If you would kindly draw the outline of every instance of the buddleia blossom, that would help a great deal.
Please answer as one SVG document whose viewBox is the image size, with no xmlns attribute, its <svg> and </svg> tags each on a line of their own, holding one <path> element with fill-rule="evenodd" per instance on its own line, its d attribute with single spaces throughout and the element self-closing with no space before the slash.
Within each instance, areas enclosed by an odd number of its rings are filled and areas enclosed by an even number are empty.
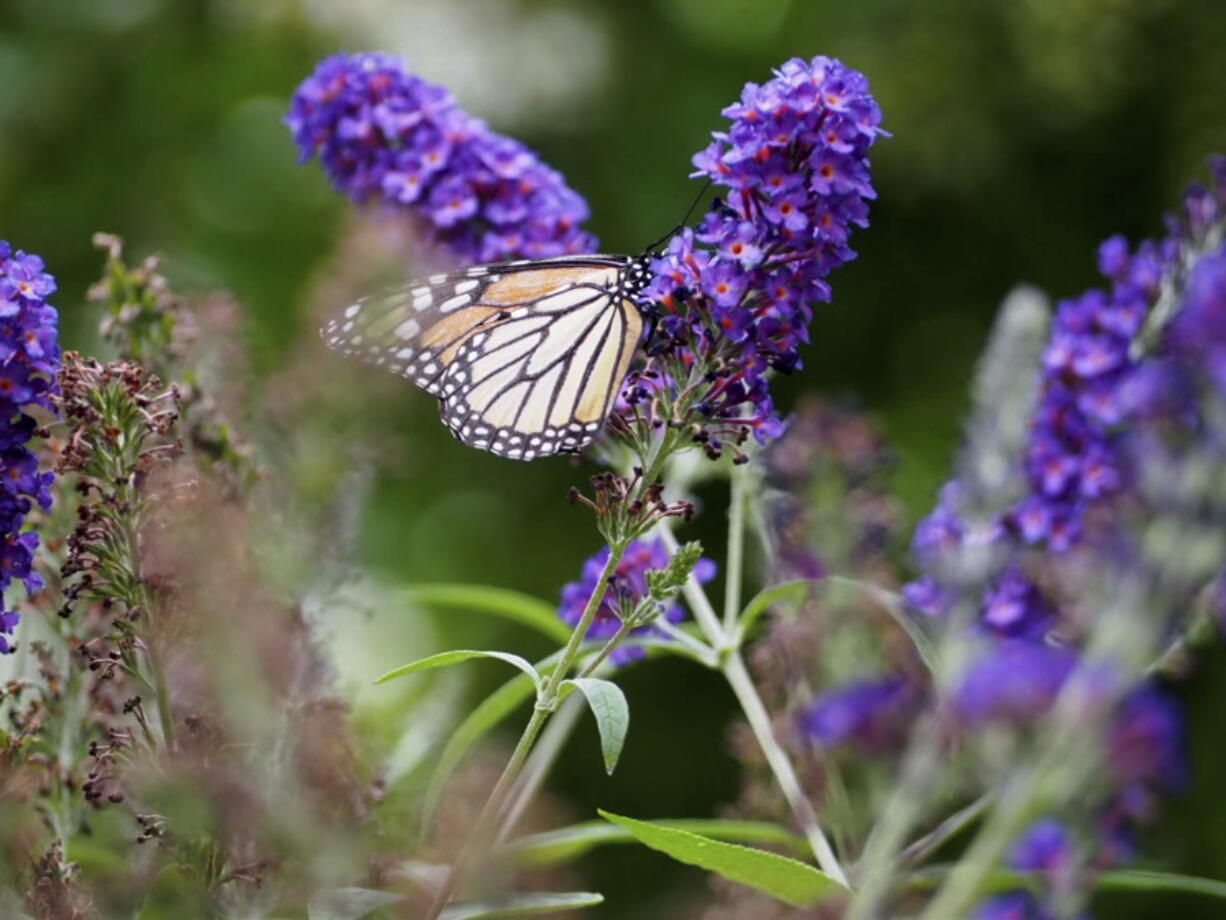
<svg viewBox="0 0 1226 920">
<path fill-rule="evenodd" d="M 1182 220 L 1168 220 L 1169 234 L 1160 241 L 1147 240 L 1132 248 L 1118 235 L 1100 245 L 1097 263 L 1108 285 L 1060 303 L 1042 361 L 1040 399 L 1031 421 L 1024 460 L 1026 489 L 1021 499 L 971 535 L 958 508 L 958 482 L 947 484 L 936 509 L 917 527 L 913 548 L 922 576 L 903 589 L 911 606 L 933 616 L 948 609 L 950 593 L 942 587 L 935 559 L 970 540 L 992 543 L 1015 559 L 984 595 L 980 617 L 983 628 L 1005 635 L 1039 638 L 1059 621 L 1028 571 L 1024 549 L 1031 546 L 1060 556 L 1083 543 L 1087 515 L 1130 493 L 1145 462 L 1135 450 L 1137 424 L 1161 415 L 1183 426 L 1195 423 L 1198 401 L 1188 370 L 1193 364 L 1212 376 L 1220 373 L 1224 352 L 1212 343 L 1223 339 L 1226 323 L 1215 317 L 1216 259 L 1203 249 L 1226 217 L 1226 160 L 1213 159 L 1214 187 L 1193 185 L 1185 196 Z M 1179 301 L 1156 351 L 1145 352 L 1142 334 L 1163 299 Z"/>
<path fill-rule="evenodd" d="M 0 484 L 0 632 L 0 653 L 12 652 L 11 636 L 19 621 L 19 615 L 2 603 L 3 594 L 16 579 L 31 593 L 42 587 L 43 581 L 34 570 L 34 553 L 39 541 L 37 533 L 21 529 L 34 503 L 46 510 L 50 508 L 52 473 L 42 470 L 30 444 L 39 434 L 38 424 L 29 411 L 35 407 L 49 412 L 60 355 L 57 339 L 58 313 L 46 300 L 57 288 L 39 256 L 13 250 L 8 243 L 0 240 L 0 458 Z"/>
<path fill-rule="evenodd" d="M 905 739 L 907 731 L 923 700 L 922 691 L 901 677 L 887 677 L 854 682 L 821 694 L 803 711 L 800 721 L 801 732 L 827 749 L 849 744 L 866 753 L 879 753 L 895 749 Z"/>
<path fill-rule="evenodd" d="M 617 633 L 625 616 L 629 616 L 650 593 L 647 578 L 648 571 L 665 569 L 669 565 L 670 555 L 665 545 L 658 539 L 640 539 L 630 542 L 603 594 L 594 619 L 587 633 L 587 639 L 607 639 Z M 600 576 L 609 557 L 609 548 L 605 547 L 585 562 L 579 579 L 562 587 L 559 617 L 570 626 L 578 624 L 589 599 L 597 588 Z M 611 656 L 613 663 L 620 664 L 642 658 L 645 654 L 642 648 L 626 646 L 615 649 Z M 713 561 L 703 558 L 693 567 L 692 574 L 700 582 L 705 583 L 714 577 L 716 569 Z M 666 605 L 659 615 L 669 622 L 676 623 L 684 618 L 685 612 L 677 602 Z M 631 630 L 630 637 L 660 634 L 656 627 L 647 625 Z"/>
<path fill-rule="evenodd" d="M 520 142 L 492 131 L 485 122 L 463 111 L 448 90 L 407 72 L 395 58 L 379 54 L 354 54 L 326 58 L 295 92 L 286 120 L 304 162 L 317 155 L 335 188 L 357 201 L 378 201 L 411 211 L 432 240 L 443 243 L 463 263 L 517 258 L 535 258 L 592 251 L 596 240 L 579 227 L 588 216 L 587 204 L 557 173 Z"/>
<path fill-rule="evenodd" d="M 768 371 L 792 372 L 802 366 L 800 347 L 808 341 L 813 304 L 830 300 L 829 273 L 856 256 L 847 242 L 855 228 L 868 226 L 868 202 L 875 197 L 867 153 L 882 131 L 881 113 L 862 74 L 821 55 L 809 61 L 794 59 L 784 64 L 767 84 L 747 84 L 740 100 L 722 111 L 732 124 L 694 157 L 695 176 L 706 177 L 723 192 L 698 227 L 677 233 L 653 265 L 654 278 L 645 295 L 660 305 L 656 350 L 676 358 L 673 380 L 684 381 L 684 369 L 701 365 L 710 378 L 695 398 L 700 413 L 713 420 L 712 438 L 751 431 L 763 442 L 781 431 L 767 383 Z"/>
</svg>

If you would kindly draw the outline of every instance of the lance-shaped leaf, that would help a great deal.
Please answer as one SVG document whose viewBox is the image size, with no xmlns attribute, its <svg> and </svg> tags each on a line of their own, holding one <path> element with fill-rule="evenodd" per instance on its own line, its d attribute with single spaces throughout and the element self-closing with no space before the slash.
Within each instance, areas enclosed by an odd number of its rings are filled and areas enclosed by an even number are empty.
<svg viewBox="0 0 1226 920">
<path fill-rule="evenodd" d="M 637 840 L 626 828 L 601 820 L 595 820 L 518 838 L 505 846 L 505 852 L 522 865 L 543 866 L 568 862 L 580 857 L 598 846 L 633 843 Z M 655 822 L 661 826 L 688 831 L 714 839 L 746 843 L 779 845 L 795 853 L 806 853 L 809 847 L 804 839 L 779 825 L 765 822 L 723 819 L 682 819 Z"/>
<path fill-rule="evenodd" d="M 575 678 L 563 682 L 563 688 L 577 688 L 583 693 L 596 720 L 601 743 L 602 754 L 606 770 L 611 775 L 614 771 L 625 741 L 630 716 L 628 703 L 622 690 L 613 682 L 597 678 Z"/>
<path fill-rule="evenodd" d="M 562 893 L 537 893 L 517 895 L 498 901 L 471 902 L 454 904 L 443 911 L 439 920 L 493 920 L 493 918 L 532 917 L 567 911 L 600 904 L 605 899 L 597 892 L 566 892 Z"/>
<path fill-rule="evenodd" d="M 828 895 L 847 891 L 839 883 L 812 866 L 774 853 L 719 841 L 687 831 L 614 815 L 603 810 L 598 813 L 606 819 L 625 828 L 644 845 L 664 853 L 681 862 L 714 872 L 732 881 L 748 886 L 795 907 L 809 907 Z"/>
<path fill-rule="evenodd" d="M 565 643 L 570 634 L 570 628 L 559 619 L 556 605 L 517 591 L 481 585 L 439 583 L 414 585 L 405 589 L 405 594 L 419 605 L 430 607 L 443 607 L 501 617 L 532 628 L 559 644 Z"/>
<path fill-rule="evenodd" d="M 389 671 L 374 681 L 375 684 L 381 684 L 405 675 L 435 668 L 447 666 L 475 658 L 493 658 L 513 665 L 531 677 L 539 693 L 540 687 L 540 676 L 532 664 L 520 656 L 508 652 L 479 650 L 453 650 L 435 654 Z"/>
</svg>

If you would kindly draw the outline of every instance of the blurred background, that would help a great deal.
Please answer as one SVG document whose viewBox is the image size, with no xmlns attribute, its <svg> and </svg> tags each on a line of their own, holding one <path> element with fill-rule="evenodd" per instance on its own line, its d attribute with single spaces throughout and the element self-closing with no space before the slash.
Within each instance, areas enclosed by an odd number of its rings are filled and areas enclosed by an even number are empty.
<svg viewBox="0 0 1226 920">
<path fill-rule="evenodd" d="M 354 208 L 330 189 L 317 165 L 300 166 L 282 119 L 290 94 L 323 55 L 377 49 L 403 56 L 417 73 L 451 88 L 465 108 L 535 147 L 592 205 L 591 227 L 608 252 L 636 252 L 677 223 L 697 192 L 688 160 L 722 124 L 720 109 L 790 56 L 832 55 L 868 75 L 894 137 L 876 146 L 873 226 L 852 241 L 861 258 L 832 277 L 835 301 L 818 313 L 804 371 L 777 386 L 784 409 L 809 390 L 853 398 L 880 422 L 896 455 L 895 481 L 911 520 L 930 508 L 956 447 L 971 369 L 999 300 L 1021 280 L 1061 298 L 1096 284 L 1096 244 L 1115 232 L 1136 238 L 1161 232 L 1161 216 L 1214 151 L 1226 151 L 1226 5 L 1217 0 L 859 0 L 578 0 L 0 0 L 0 237 L 43 256 L 57 279 L 65 345 L 94 351 L 96 317 L 84 300 L 102 260 L 89 241 L 97 229 L 121 234 L 134 258 L 157 250 L 179 290 L 230 290 L 242 305 L 248 391 L 259 394 L 314 332 L 313 314 L 326 307 L 329 277 L 344 268 L 343 243 L 354 234 Z M 433 400 L 408 388 L 382 387 L 372 417 L 396 462 L 382 466 L 365 499 L 356 550 L 363 563 L 389 582 L 470 581 L 519 589 L 551 601 L 598 545 L 589 520 L 563 498 L 589 471 L 576 460 L 517 465 L 462 448 L 439 425 Z M 625 675 L 636 722 L 621 769 L 606 779 L 585 724 L 561 764 L 553 786 L 561 816 L 590 818 L 596 805 L 643 818 L 708 814 L 736 796 L 738 777 L 726 743 L 732 700 L 712 675 L 672 661 Z M 1226 811 L 1213 782 L 1226 766 L 1226 745 L 1207 706 L 1226 686 L 1205 667 L 1186 695 L 1193 701 L 1195 773 L 1190 789 L 1143 848 L 1175 869 L 1226 878 Z M 498 642 L 534 657 L 549 651 L 539 638 L 453 617 L 387 616 L 338 628 L 343 670 L 357 686 L 388 665 L 445 645 Z M 588 860 L 580 869 L 584 884 L 605 892 L 613 906 L 590 916 L 668 917 L 669 894 L 703 879 L 645 851 L 622 848 Z M 480 667 L 470 683 L 449 687 L 443 720 L 495 684 Z M 718 545 L 722 497 L 714 491 L 694 532 Z M 1155 905 L 1120 898 L 1102 903 L 1101 916 L 1147 917 Z M 358 717 L 382 704 L 363 690 Z"/>
</svg>

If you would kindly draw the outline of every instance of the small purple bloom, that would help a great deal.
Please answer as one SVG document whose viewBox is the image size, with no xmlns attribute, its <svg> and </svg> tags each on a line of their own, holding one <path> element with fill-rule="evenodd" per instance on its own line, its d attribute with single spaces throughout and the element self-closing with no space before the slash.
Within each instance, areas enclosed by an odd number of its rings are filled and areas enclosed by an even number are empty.
<svg viewBox="0 0 1226 920">
<path fill-rule="evenodd" d="M 860 681 L 823 693 L 805 709 L 800 719 L 801 731 L 828 749 L 851 744 L 867 753 L 878 753 L 891 749 L 903 741 L 912 720 L 921 702 L 921 698 L 915 687 L 900 678 L 882 678 Z"/>
<path fill-rule="evenodd" d="M 1015 842 L 1010 850 L 1008 862 L 1011 867 L 1020 871 L 1039 871 L 1057 875 L 1067 870 L 1072 864 L 1074 853 L 1073 840 L 1066 826 L 1056 818 L 1043 818 L 1031 825 Z"/>
<path fill-rule="evenodd" d="M 967 668 L 952 700 L 954 710 L 964 724 L 972 727 L 991 720 L 1030 722 L 1045 713 L 1074 669 L 1077 659 L 1071 651 L 1019 640 L 1001 642 L 989 649 Z"/>
<path fill-rule="evenodd" d="M 1110 768 L 1122 785 L 1138 784 L 1166 792 L 1176 791 L 1185 783 L 1187 775 L 1185 725 L 1181 709 L 1175 701 L 1154 686 L 1144 686 L 1132 692 L 1121 704 L 1112 721 L 1108 742 Z"/>
<path fill-rule="evenodd" d="M 1022 891 L 1014 891 L 994 896 L 983 902 L 970 916 L 972 920 L 1054 920 L 1054 915 L 1045 910 L 1031 893 Z"/>
<path fill-rule="evenodd" d="M 646 571 L 668 567 L 670 555 L 663 542 L 657 539 L 640 539 L 630 543 L 605 590 L 587 634 L 588 639 L 610 638 L 621 626 L 621 614 L 632 612 L 636 604 L 648 596 Z M 581 578 L 562 587 L 559 617 L 572 627 L 579 622 L 588 601 L 598 586 L 598 580 L 609 557 L 609 548 L 605 547 L 584 563 Z M 609 659 L 616 664 L 622 664 L 642 658 L 646 654 L 642 648 L 622 647 L 614 650 Z M 702 584 L 715 577 L 715 563 L 703 557 L 694 568 L 693 575 Z M 683 608 L 674 602 L 661 615 L 670 622 L 678 622 L 686 616 Z M 662 634 L 655 627 L 648 625 L 631 630 L 630 635 L 639 637 Z"/>
<path fill-rule="evenodd" d="M 52 473 L 39 471 L 37 458 L 28 445 L 38 429 L 35 420 L 26 410 L 36 406 L 49 410 L 60 353 L 56 341 L 57 312 L 43 299 L 55 291 L 55 283 L 40 257 L 13 250 L 6 242 L 0 241 L 0 434 L 0 594 L 15 580 L 22 581 L 29 593 L 42 588 L 42 579 L 34 570 L 34 552 L 39 543 L 37 533 L 22 530 L 26 516 L 36 501 L 44 509 L 50 508 Z M 9 639 L 19 622 L 19 615 L 0 606 L 0 653 L 12 652 L 13 646 Z"/>
</svg>

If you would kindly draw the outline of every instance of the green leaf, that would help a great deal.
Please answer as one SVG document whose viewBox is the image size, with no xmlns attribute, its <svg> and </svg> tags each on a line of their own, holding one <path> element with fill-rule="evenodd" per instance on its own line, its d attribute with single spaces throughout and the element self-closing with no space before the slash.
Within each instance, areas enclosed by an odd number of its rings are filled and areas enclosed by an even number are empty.
<svg viewBox="0 0 1226 920">
<path fill-rule="evenodd" d="M 381 684 L 405 675 L 439 667 L 447 666 L 475 658 L 494 658 L 511 664 L 530 676 L 535 686 L 540 689 L 540 676 L 531 663 L 519 656 L 508 652 L 476 650 L 452 650 L 429 656 L 391 670 L 375 680 L 374 684 Z"/>
<path fill-rule="evenodd" d="M 644 845 L 662 852 L 683 863 L 705 869 L 769 895 L 795 907 L 806 907 L 814 904 L 829 894 L 847 891 L 841 885 L 812 866 L 771 852 L 718 841 L 687 831 L 619 816 L 600 810 L 599 814 L 606 819 L 625 828 Z"/>
<path fill-rule="evenodd" d="M 601 904 L 605 900 L 601 894 L 592 892 L 569 892 L 565 893 L 538 893 L 518 895 L 495 902 L 474 902 L 454 904 L 443 911 L 439 920 L 481 920 L 485 918 L 528 917 L 561 912 Z"/>
<path fill-rule="evenodd" d="M 403 900 L 403 895 L 377 890 L 354 887 L 336 889 L 318 892 L 311 897 L 308 907 L 309 920 L 359 920 L 381 908 Z"/>
<path fill-rule="evenodd" d="M 1151 891 L 1174 891 L 1220 898 L 1226 898 L 1226 881 L 1159 871 L 1138 869 L 1106 870 L 1096 879 L 1096 887 L 1105 889 Z"/>
<path fill-rule="evenodd" d="M 574 678 L 563 682 L 563 687 L 576 687 L 583 693 L 596 720 L 600 738 L 602 754 L 607 774 L 613 773 L 623 747 L 630 720 L 629 707 L 623 692 L 614 682 L 597 678 Z"/>
<path fill-rule="evenodd" d="M 570 628 L 559 619 L 556 606 L 529 595 L 514 591 L 486 586 L 441 583 L 410 586 L 404 591 L 416 604 L 429 607 L 446 607 L 494 615 L 531 627 L 559 644 L 565 643 L 570 635 Z"/>
<path fill-rule="evenodd" d="M 522 864 L 533 866 L 553 865 L 576 859 L 597 846 L 635 842 L 637 838 L 624 827 L 601 821 L 589 821 L 547 832 L 522 837 L 505 846 L 506 852 Z M 781 845 L 799 853 L 807 852 L 805 841 L 782 826 L 766 822 L 708 819 L 681 819 L 653 822 L 660 826 L 688 831 L 718 840 Z"/>
<path fill-rule="evenodd" d="M 1226 882 L 1207 878 L 1142 869 L 1105 870 L 1095 878 L 1095 888 L 1105 890 L 1176 892 L 1226 899 Z M 1043 880 L 1043 874 L 999 869 L 991 873 L 984 883 L 985 890 L 996 892 L 1029 885 Z M 910 879 L 911 886 L 927 890 L 937 886 L 949 875 L 953 867 L 949 865 L 936 865 L 914 872 Z"/>
<path fill-rule="evenodd" d="M 522 704 L 533 696 L 536 689 L 534 682 L 524 675 L 517 675 L 485 698 L 457 727 L 439 754 L 437 764 L 429 780 L 423 802 L 423 830 L 428 828 L 448 778 L 465 755 L 478 741 Z M 547 674 L 556 666 L 561 654 L 559 650 L 536 664 L 537 672 Z"/>
<path fill-rule="evenodd" d="M 532 698 L 536 691 L 534 683 L 524 675 L 517 675 L 488 696 L 457 726 L 440 753 L 426 789 L 423 805 L 423 829 L 427 828 L 449 777 L 471 748 L 485 735 L 526 701 Z"/>
<path fill-rule="evenodd" d="M 802 600 L 810 588 L 821 583 L 813 580 L 801 579 L 785 582 L 763 589 L 746 604 L 738 618 L 738 627 L 742 637 L 747 636 L 755 623 L 773 604 L 786 600 L 797 602 Z"/>
</svg>

